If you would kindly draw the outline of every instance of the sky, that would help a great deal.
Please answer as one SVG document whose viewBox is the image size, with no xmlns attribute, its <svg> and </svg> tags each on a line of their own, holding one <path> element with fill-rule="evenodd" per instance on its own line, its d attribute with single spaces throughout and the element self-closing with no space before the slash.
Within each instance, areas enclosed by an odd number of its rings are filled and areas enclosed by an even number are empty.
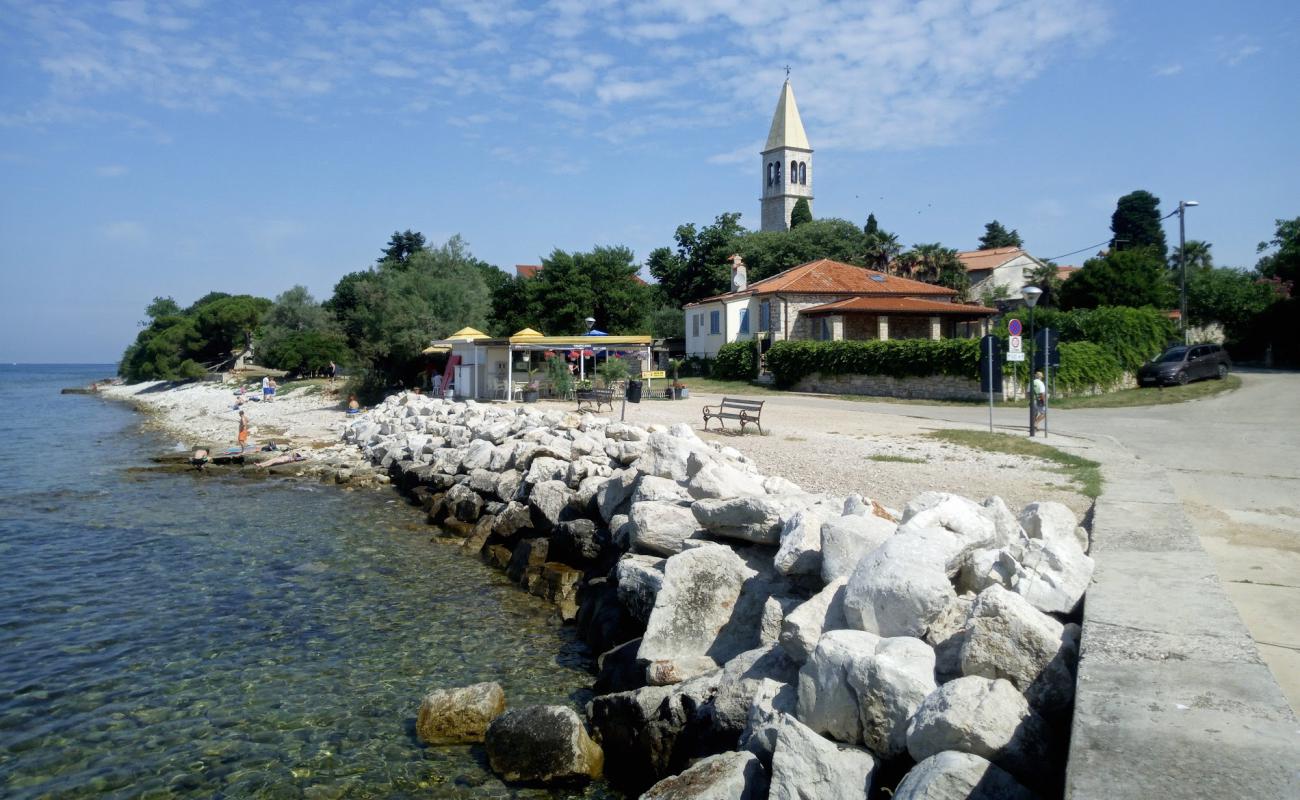
<svg viewBox="0 0 1300 800">
<path fill-rule="evenodd" d="M 758 228 L 763 145 L 787 67 L 816 162 L 813 215 L 863 222 L 870 211 L 906 244 L 931 242 L 972 250 L 990 219 L 1017 230 L 1035 256 L 1079 265 L 1106 240 L 1116 199 L 1137 188 L 1153 192 L 1167 213 L 1182 199 L 1201 203 L 1186 212 L 1187 238 L 1210 241 L 1217 265 L 1251 267 L 1278 218 L 1300 217 L 1300 101 L 1300 5 L 1290 1 L 857 0 L 850 2 L 735 0 L 368 2 L 106 1 L 0 0 L 0 362 L 114 362 L 135 336 L 151 298 L 170 295 L 184 306 L 211 290 L 273 296 L 299 283 L 326 300 L 340 276 L 370 266 L 395 230 L 420 230 L 434 244 L 460 234 L 475 256 L 508 270 L 562 250 L 626 244 L 640 262 L 686 221 L 704 225 L 728 210 Z M 1165 223 L 1171 245 L 1178 237 L 1177 217 Z"/>
</svg>

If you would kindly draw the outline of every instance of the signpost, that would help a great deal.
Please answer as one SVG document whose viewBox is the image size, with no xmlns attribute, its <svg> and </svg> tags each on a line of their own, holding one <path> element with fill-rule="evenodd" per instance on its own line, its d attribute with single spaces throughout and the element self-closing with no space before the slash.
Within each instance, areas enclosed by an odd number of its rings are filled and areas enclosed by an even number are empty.
<svg viewBox="0 0 1300 800">
<path fill-rule="evenodd" d="M 1000 343 L 995 335 L 989 334 L 982 337 L 980 343 L 980 360 L 981 390 L 987 392 L 989 397 L 989 420 L 990 432 L 993 432 L 993 397 L 996 386 L 1002 373 L 1002 363 Z"/>
</svg>

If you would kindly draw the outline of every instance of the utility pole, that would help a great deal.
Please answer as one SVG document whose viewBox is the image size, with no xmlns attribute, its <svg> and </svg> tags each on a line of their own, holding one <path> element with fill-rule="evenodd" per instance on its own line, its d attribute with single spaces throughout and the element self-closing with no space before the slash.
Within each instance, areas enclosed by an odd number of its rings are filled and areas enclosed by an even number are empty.
<svg viewBox="0 0 1300 800">
<path fill-rule="evenodd" d="M 1180 233 L 1179 246 L 1180 278 L 1180 326 L 1182 334 L 1183 344 L 1187 346 L 1189 337 L 1187 319 L 1188 312 L 1187 305 L 1186 280 L 1185 225 L 1185 212 L 1186 208 L 1199 205 L 1198 201 L 1193 200 L 1189 201 L 1180 200 L 1178 208 Z"/>
</svg>

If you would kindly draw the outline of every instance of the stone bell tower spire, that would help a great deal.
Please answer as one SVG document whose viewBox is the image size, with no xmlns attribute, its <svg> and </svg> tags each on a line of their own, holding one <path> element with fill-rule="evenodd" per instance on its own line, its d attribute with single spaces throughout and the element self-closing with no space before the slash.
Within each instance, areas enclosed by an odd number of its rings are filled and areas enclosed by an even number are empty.
<svg viewBox="0 0 1300 800">
<path fill-rule="evenodd" d="M 762 157 L 761 231 L 789 230 L 791 213 L 798 199 L 805 198 L 812 204 L 812 152 L 797 108 L 787 69 L 787 77 L 779 97 Z"/>
</svg>

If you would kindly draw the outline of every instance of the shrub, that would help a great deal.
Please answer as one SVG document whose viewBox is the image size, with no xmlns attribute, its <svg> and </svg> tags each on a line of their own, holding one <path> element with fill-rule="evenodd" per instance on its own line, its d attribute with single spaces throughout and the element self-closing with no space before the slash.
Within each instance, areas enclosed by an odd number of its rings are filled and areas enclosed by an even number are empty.
<svg viewBox="0 0 1300 800">
<path fill-rule="evenodd" d="M 906 377 L 940 374 L 966 376 L 978 376 L 979 341 L 974 339 L 948 340 L 913 339 L 909 340 L 885 340 L 820 342 L 816 341 L 783 341 L 774 343 L 767 354 L 768 364 L 778 386 L 789 387 L 808 375 L 815 373 L 826 375 L 851 374 L 869 374 Z"/>
<path fill-rule="evenodd" d="M 621 359 L 616 358 L 612 358 L 604 361 L 596 367 L 597 374 L 603 379 L 605 387 L 612 387 L 615 382 L 626 380 L 629 375 L 629 369 L 627 363 Z"/>
<path fill-rule="evenodd" d="M 1058 332 L 1060 343 L 1090 342 L 1101 347 L 1113 356 L 1123 371 L 1134 372 L 1144 363 L 1159 354 L 1177 336 L 1176 325 L 1159 309 L 1108 306 L 1094 309 L 1082 309 L 1065 312 L 1052 309 L 1041 309 L 1034 314 L 1034 323 L 1037 330 L 1050 327 Z M 994 332 L 1005 340 L 1008 317 L 1003 317 Z M 1028 312 L 1017 313 L 1026 325 L 1024 333 L 1028 334 Z M 1065 356 L 1062 352 L 1063 369 Z"/>
<path fill-rule="evenodd" d="M 726 380 L 749 380 L 755 377 L 757 373 L 756 348 L 754 341 L 738 341 L 723 345 L 719 350 L 713 365 L 713 373 L 714 377 Z"/>
</svg>

